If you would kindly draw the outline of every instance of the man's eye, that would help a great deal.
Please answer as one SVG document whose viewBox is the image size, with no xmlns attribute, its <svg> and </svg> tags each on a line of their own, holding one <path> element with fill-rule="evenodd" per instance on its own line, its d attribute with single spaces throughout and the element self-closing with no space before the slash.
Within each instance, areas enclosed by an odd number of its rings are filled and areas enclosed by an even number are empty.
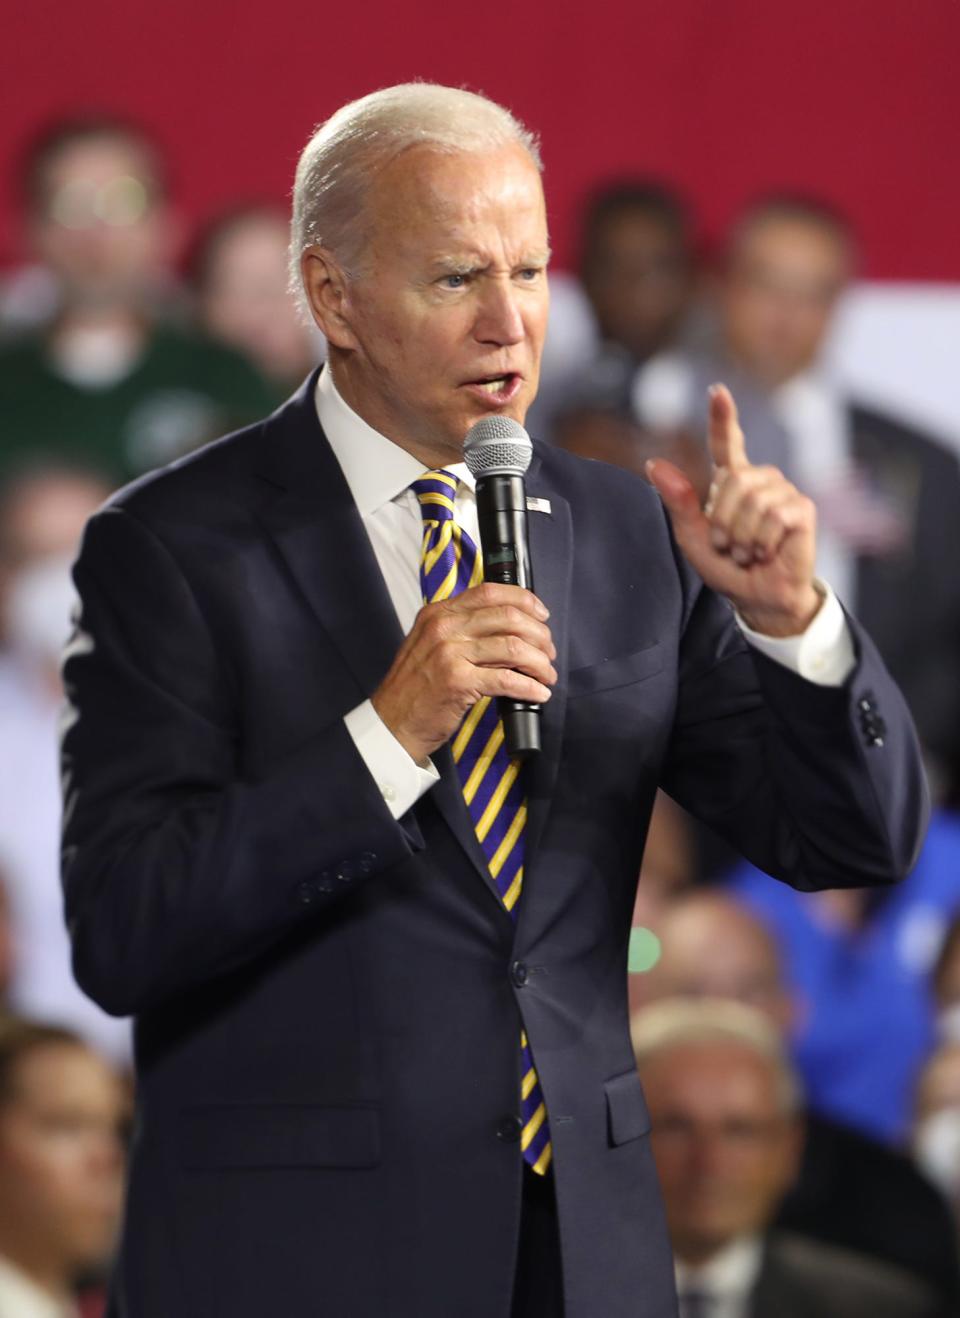
<svg viewBox="0 0 960 1318">
<path fill-rule="evenodd" d="M 462 273 L 455 273 L 444 277 L 443 282 L 446 287 L 453 289 L 457 289 L 465 286 L 469 277 Z"/>
<path fill-rule="evenodd" d="M 541 275 L 541 269 L 538 267 L 531 267 L 520 270 L 520 278 L 528 282 L 533 282 Z"/>
</svg>

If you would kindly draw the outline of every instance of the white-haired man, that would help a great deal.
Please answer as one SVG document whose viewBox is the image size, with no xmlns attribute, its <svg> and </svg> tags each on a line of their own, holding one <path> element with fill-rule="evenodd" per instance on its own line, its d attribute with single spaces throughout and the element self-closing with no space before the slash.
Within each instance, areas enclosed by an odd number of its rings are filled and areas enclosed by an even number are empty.
<svg viewBox="0 0 960 1318">
<path fill-rule="evenodd" d="M 662 463 L 653 473 L 691 567 L 675 552 L 661 502 L 644 482 L 539 449 L 527 475 L 538 594 L 479 581 L 475 492 L 460 451 L 469 426 L 492 413 L 522 420 L 535 391 L 547 312 L 548 233 L 535 142 L 505 110 L 467 92 L 416 84 L 376 93 L 337 112 L 308 144 L 297 176 L 293 250 L 307 306 L 329 341 L 329 363 L 276 415 L 127 490 L 90 524 L 76 573 L 84 609 L 67 664 L 65 885 L 78 979 L 106 1007 L 138 1015 L 139 1110 L 126 1232 L 114 1289 L 113 1316 L 412 1318 L 666 1318 L 675 1311 L 673 1277 L 626 1021 L 625 952 L 645 826 L 658 780 L 780 874 L 801 883 L 892 881 L 908 867 L 922 829 L 924 786 L 907 714 L 866 640 L 813 578 L 813 510 L 779 474 L 749 467 L 729 394 L 714 394 L 712 432 L 718 482 L 708 521 L 681 475 Z M 495 696 L 542 702 L 543 753 L 527 765 L 506 758 Z M 696 574 L 735 603 L 752 628 L 748 647 L 727 603 Z M 753 658 L 749 645 L 790 653 Z"/>
<path fill-rule="evenodd" d="M 915 1279 L 884 1262 L 772 1228 L 778 1206 L 797 1173 L 803 1138 L 800 1086 L 773 1023 L 752 1008 L 731 1001 L 665 999 L 637 1013 L 632 1035 L 652 1120 L 652 1142 L 676 1258 L 681 1318 L 797 1318 L 814 1313 L 823 1318 L 937 1318 L 945 1312 L 932 1292 Z"/>
</svg>

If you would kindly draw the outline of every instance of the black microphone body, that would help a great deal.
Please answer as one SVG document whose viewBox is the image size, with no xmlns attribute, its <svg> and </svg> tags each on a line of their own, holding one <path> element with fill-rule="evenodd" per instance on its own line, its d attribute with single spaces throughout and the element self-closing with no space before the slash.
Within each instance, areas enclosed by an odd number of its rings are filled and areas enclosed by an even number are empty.
<svg viewBox="0 0 960 1318">
<path fill-rule="evenodd" d="M 534 587 L 528 544 L 527 508 L 523 473 L 529 460 L 529 451 L 521 469 L 505 470 L 503 464 L 498 471 L 476 472 L 476 501 L 485 581 L 520 586 L 532 591 Z M 510 756 L 528 757 L 540 751 L 540 708 L 539 704 L 499 697 L 498 710 L 503 723 L 505 748 Z M 530 442 L 522 428 L 513 423 L 528 447 Z M 484 423 L 480 422 L 471 433 L 472 437 Z M 468 464 L 474 469 L 468 449 Z"/>
</svg>

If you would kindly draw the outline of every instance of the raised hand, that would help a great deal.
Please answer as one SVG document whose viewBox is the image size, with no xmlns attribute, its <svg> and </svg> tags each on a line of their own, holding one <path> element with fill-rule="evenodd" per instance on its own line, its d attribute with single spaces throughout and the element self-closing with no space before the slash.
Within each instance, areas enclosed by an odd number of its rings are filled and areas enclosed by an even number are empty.
<svg viewBox="0 0 960 1318">
<path fill-rule="evenodd" d="M 691 482 L 676 466 L 662 459 L 650 460 L 646 472 L 666 505 L 680 549 L 708 586 L 729 598 L 749 627 L 775 637 L 803 633 L 823 602 L 814 582 L 816 512 L 813 502 L 797 490 L 777 468 L 750 464 L 734 401 L 725 385 L 713 385 L 709 393 L 709 447 L 715 471 L 706 504 L 702 509 Z"/>
<path fill-rule="evenodd" d="M 534 594 L 517 586 L 484 583 L 443 601 L 423 606 L 372 702 L 380 718 L 415 761 L 422 761 L 452 736 L 467 712 L 483 696 L 503 696 L 539 704 L 548 700 L 558 676 L 551 661 L 557 656 L 546 620 L 548 612 Z"/>
</svg>

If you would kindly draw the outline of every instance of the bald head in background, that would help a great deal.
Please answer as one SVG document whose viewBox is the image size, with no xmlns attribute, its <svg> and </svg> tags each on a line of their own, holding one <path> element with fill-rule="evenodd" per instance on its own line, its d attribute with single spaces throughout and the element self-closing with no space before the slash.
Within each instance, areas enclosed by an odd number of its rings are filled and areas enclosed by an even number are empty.
<svg viewBox="0 0 960 1318">
<path fill-rule="evenodd" d="M 779 949 L 766 928 L 737 901 L 719 892 L 693 891 L 678 898 L 664 910 L 656 931 L 661 943 L 661 955 L 655 967 L 642 978 L 640 993 L 645 1002 L 668 997 L 700 997 L 736 1000 L 762 1011 L 782 1033 L 792 1026 L 796 1010 L 786 987 Z"/>
</svg>

